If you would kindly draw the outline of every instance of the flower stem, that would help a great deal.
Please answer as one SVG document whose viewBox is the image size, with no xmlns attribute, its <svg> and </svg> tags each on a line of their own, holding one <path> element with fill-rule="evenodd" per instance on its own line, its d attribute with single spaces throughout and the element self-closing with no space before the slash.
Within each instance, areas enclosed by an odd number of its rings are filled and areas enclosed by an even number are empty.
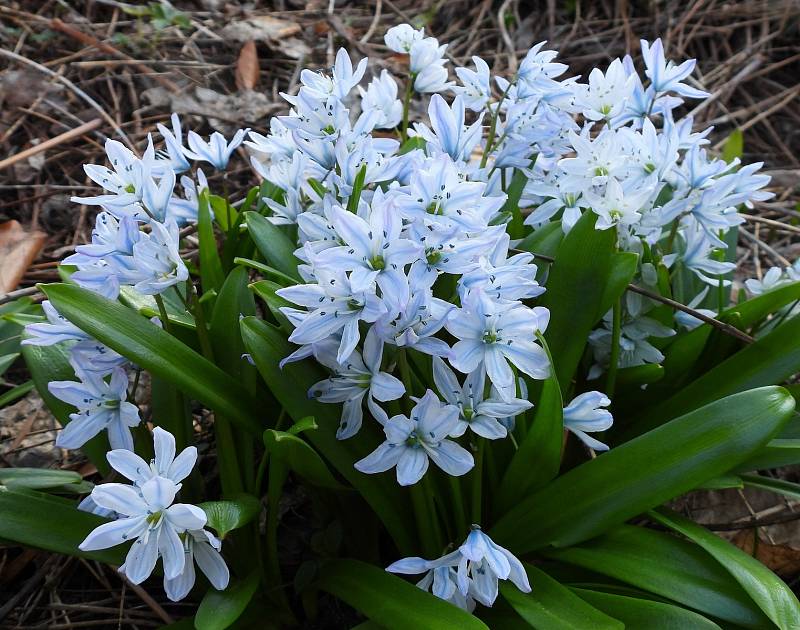
<svg viewBox="0 0 800 630">
<path fill-rule="evenodd" d="M 156 303 L 159 311 L 159 316 L 161 320 L 164 330 L 169 333 L 171 332 L 171 327 L 164 302 L 162 296 L 159 294 L 155 294 L 154 297 Z"/>
<path fill-rule="evenodd" d="M 476 442 L 475 466 L 472 472 L 472 480 L 471 515 L 472 523 L 477 524 L 481 524 L 482 504 L 482 487 L 483 469 L 484 451 L 485 439 L 478 437 Z"/>
<path fill-rule="evenodd" d="M 401 142 L 405 142 L 408 138 L 409 113 L 411 97 L 413 92 L 414 75 L 412 73 L 407 81 L 403 104 L 403 114 L 401 132 Z"/>
<path fill-rule="evenodd" d="M 403 384 L 406 390 L 405 397 L 408 398 L 413 394 L 413 381 L 411 372 L 405 347 L 400 347 L 397 357 L 397 362 Z"/>
<path fill-rule="evenodd" d="M 620 298 L 614 304 L 612 314 L 612 330 L 611 347 L 606 386 L 606 394 L 609 398 L 613 397 L 616 381 L 620 350 L 621 324 L 621 316 L 622 304 Z"/>
</svg>

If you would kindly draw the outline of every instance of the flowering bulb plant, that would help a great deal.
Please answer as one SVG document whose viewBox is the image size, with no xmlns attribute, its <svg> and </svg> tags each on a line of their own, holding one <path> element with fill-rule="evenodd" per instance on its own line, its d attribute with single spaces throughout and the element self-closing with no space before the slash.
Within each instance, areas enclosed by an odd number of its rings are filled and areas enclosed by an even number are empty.
<svg viewBox="0 0 800 630">
<path fill-rule="evenodd" d="M 286 628 L 318 614 L 315 592 L 326 591 L 385 628 L 626 627 L 799 627 L 800 604 L 785 584 L 751 557 L 663 505 L 696 487 L 767 487 L 796 497 L 798 488 L 752 472 L 799 461 L 792 396 L 780 386 L 800 370 L 800 286 L 795 268 L 771 272 L 747 294 L 731 292 L 737 226 L 751 203 L 771 197 L 758 165 L 722 160 L 708 148 L 709 129 L 696 131 L 684 105 L 707 97 L 692 77 L 694 61 L 668 61 L 661 41 L 641 42 L 641 64 L 626 56 L 578 78 L 543 43 L 532 47 L 512 75 L 499 76 L 480 58 L 451 72 L 445 44 L 404 23 L 384 36 L 394 65 L 380 71 L 341 50 L 327 71 L 303 70 L 286 114 L 270 119 L 267 131 L 239 130 L 230 140 L 215 131 L 207 141 L 175 117 L 140 154 L 111 139 L 106 144 L 109 164 L 84 167 L 103 193 L 74 201 L 99 208 L 92 240 L 63 261 L 64 283 L 46 285 L 41 317 L 28 323 L 22 349 L 38 388 L 63 426 L 57 445 L 83 449 L 105 481 L 113 470 L 128 481 L 96 484 L 78 506 L 37 488 L 0 492 L 0 508 L 31 528 L 11 527 L 0 516 L 0 537 L 113 562 L 135 584 L 158 572 L 168 598 L 200 600 L 197 628 L 269 622 Z M 232 190 L 225 170 L 244 155 L 261 183 L 246 190 Z M 299 558 L 283 551 L 282 539 L 290 535 L 305 541 Z M 214 448 L 197 453 L 198 423 L 212 435 Z M 294 526 L 283 505 L 291 499 L 308 523 Z M 57 538 L 41 538 L 45 510 Z"/>
</svg>

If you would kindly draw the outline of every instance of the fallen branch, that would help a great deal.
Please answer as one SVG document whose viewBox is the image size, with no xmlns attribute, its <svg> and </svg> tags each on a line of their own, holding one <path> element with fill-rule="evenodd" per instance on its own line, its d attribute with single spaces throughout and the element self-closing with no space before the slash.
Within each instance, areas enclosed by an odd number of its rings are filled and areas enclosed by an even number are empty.
<svg viewBox="0 0 800 630">
<path fill-rule="evenodd" d="M 8 157 L 0 161 L 0 171 L 5 169 L 20 161 L 47 150 L 53 147 L 81 136 L 100 127 L 102 123 L 101 119 L 97 118 L 83 124 L 77 127 Z"/>
</svg>

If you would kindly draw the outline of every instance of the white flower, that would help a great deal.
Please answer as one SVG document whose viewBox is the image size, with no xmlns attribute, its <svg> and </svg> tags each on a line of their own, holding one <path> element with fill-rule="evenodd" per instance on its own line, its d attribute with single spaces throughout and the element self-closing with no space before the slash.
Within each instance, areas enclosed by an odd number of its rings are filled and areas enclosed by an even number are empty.
<svg viewBox="0 0 800 630">
<path fill-rule="evenodd" d="M 535 341 L 535 332 L 545 330 L 549 316 L 547 309 L 542 307 L 529 308 L 519 303 L 500 304 L 492 301 L 478 291 L 467 296 L 461 309 L 453 309 L 446 325 L 447 330 L 460 340 L 453 347 L 450 362 L 460 372 L 468 374 L 480 368 L 485 370 L 503 400 L 507 402 L 513 398 L 514 387 L 514 375 L 509 362 L 533 378 L 544 379 L 549 375 L 550 367 L 547 354 Z"/>
<path fill-rule="evenodd" d="M 184 154 L 191 159 L 210 162 L 218 170 L 225 170 L 233 151 L 241 145 L 249 129 L 239 129 L 229 143 L 220 132 L 213 132 L 208 142 L 204 141 L 195 131 L 189 131 L 188 136 L 189 149 L 184 148 Z"/>
<path fill-rule="evenodd" d="M 70 421 L 57 436 L 56 445 L 66 449 L 77 449 L 105 429 L 108 433 L 109 442 L 114 449 L 133 449 L 133 438 L 130 429 L 140 424 L 139 409 L 127 400 L 128 375 L 124 369 L 118 367 L 114 369 L 108 382 L 98 375 L 82 371 L 79 365 L 72 363 L 81 381 L 53 381 L 48 384 L 48 389 L 53 396 L 75 407 L 78 412 L 70 414 Z"/>
<path fill-rule="evenodd" d="M 771 267 L 764 275 L 761 280 L 754 278 L 745 280 L 745 286 L 752 295 L 760 295 L 787 283 L 787 279 L 783 276 L 783 270 L 779 267 Z"/>
<path fill-rule="evenodd" d="M 332 70 L 332 77 L 306 69 L 302 70 L 300 77 L 302 84 L 315 92 L 318 97 L 322 99 L 333 97 L 340 100 L 344 99 L 347 95 L 362 79 L 367 67 L 368 59 L 364 58 L 359 62 L 355 71 L 354 70 L 348 53 L 344 48 L 340 48 L 336 56 L 335 64 Z"/>
<path fill-rule="evenodd" d="M 620 59 L 616 58 L 609 66 L 605 74 L 600 69 L 595 68 L 590 72 L 588 85 L 580 85 L 577 100 L 578 106 L 583 108 L 583 116 L 592 121 L 608 120 L 617 116 L 623 111 L 627 100 L 634 88 L 634 78 L 626 73 Z"/>
<path fill-rule="evenodd" d="M 499 580 L 511 580 L 524 594 L 532 591 L 525 569 L 519 560 L 506 549 L 493 542 L 477 525 L 473 525 L 470 533 L 465 542 L 455 551 L 435 560 L 430 561 L 417 557 L 403 558 L 385 569 L 390 572 L 404 574 L 415 574 L 426 573 L 425 577 L 416 585 L 425 590 L 430 589 L 434 595 L 470 612 L 474 609 L 476 600 L 486 606 L 492 606 L 497 597 Z"/>
<path fill-rule="evenodd" d="M 474 467 L 474 460 L 469 452 L 447 437 L 457 426 L 459 413 L 457 407 L 441 403 L 432 391 L 428 390 L 411 411 L 411 419 L 401 414 L 390 418 L 384 427 L 387 440 L 368 456 L 355 463 L 356 469 L 367 474 L 381 473 L 395 467 L 398 484 L 405 486 L 415 484 L 423 477 L 429 466 L 429 459 L 448 474 L 460 477 Z"/>
<path fill-rule="evenodd" d="M 389 28 L 384 37 L 384 40 L 388 48 L 394 52 L 409 54 L 415 41 L 421 41 L 424 37 L 424 29 L 415 29 L 410 25 L 405 23 Z"/>
<path fill-rule="evenodd" d="M 172 130 L 167 129 L 163 124 L 158 123 L 157 128 L 162 136 L 166 145 L 171 169 L 176 173 L 180 173 L 190 169 L 191 165 L 185 156 L 183 144 L 183 139 L 181 123 L 177 113 L 172 113 L 171 118 L 172 126 Z"/>
<path fill-rule="evenodd" d="M 120 570 L 134 585 L 143 582 L 152 572 L 159 557 L 163 560 L 164 575 L 168 579 L 175 579 L 184 571 L 186 558 L 180 535 L 188 530 L 200 530 L 206 525 L 206 516 L 202 509 L 188 504 L 173 503 L 176 495 L 181 486 L 164 477 L 153 477 L 139 487 L 116 483 L 109 483 L 95 486 L 91 495 L 94 502 L 102 508 L 112 510 L 120 515 L 118 519 L 101 525 L 92 531 L 78 547 L 83 551 L 92 551 L 112 547 L 130 540 L 134 541 Z"/>
<path fill-rule="evenodd" d="M 601 392 L 595 391 L 589 391 L 581 394 L 574 398 L 563 410 L 564 428 L 576 435 L 587 446 L 597 451 L 606 451 L 609 447 L 603 443 L 591 437 L 587 433 L 607 430 L 613 425 L 612 413 L 602 407 L 608 407 L 612 403 L 607 396 Z"/>
<path fill-rule="evenodd" d="M 484 397 L 485 381 L 485 371 L 478 369 L 469 374 L 461 386 L 455 375 L 439 357 L 433 357 L 433 378 L 439 393 L 445 401 L 460 408 L 459 423 L 451 433 L 451 437 L 460 437 L 468 428 L 478 435 L 490 439 L 504 438 L 507 434 L 507 429 L 499 420 L 514 417 L 533 406 L 529 401 L 513 398 L 507 402 L 495 397 L 496 390 L 492 389 L 492 396 L 488 398 Z"/>
<path fill-rule="evenodd" d="M 433 94 L 428 110 L 432 131 L 423 123 L 417 123 L 414 130 L 430 144 L 425 148 L 430 152 L 448 154 L 454 161 L 467 161 L 472 151 L 480 141 L 482 132 L 482 113 L 478 120 L 469 126 L 465 125 L 465 108 L 463 99 L 458 95 L 450 108 L 442 96 L 438 94 Z"/>
<path fill-rule="evenodd" d="M 195 581 L 195 561 L 215 590 L 224 590 L 228 586 L 230 573 L 220 553 L 221 541 L 206 529 L 187 530 L 181 537 L 184 546 L 185 560 L 183 571 L 175 577 L 169 578 L 165 575 L 164 582 L 164 589 L 170 601 L 179 601 L 186 597 L 194 585 Z"/>
<path fill-rule="evenodd" d="M 685 61 L 676 67 L 673 62 L 665 59 L 662 41 L 658 37 L 651 46 L 646 40 L 640 40 L 642 56 L 646 66 L 646 76 L 652 81 L 652 87 L 656 93 L 671 91 L 689 98 L 704 98 L 710 96 L 707 92 L 691 87 L 681 82 L 693 72 L 697 60 L 692 59 Z"/>
<path fill-rule="evenodd" d="M 412 286 L 409 301 L 391 303 L 390 312 L 375 322 L 374 329 L 386 342 L 402 347 L 408 347 L 427 354 L 438 356 L 449 356 L 450 348 L 445 341 L 434 336 L 444 326 L 447 317 L 453 306 L 445 301 L 434 297 L 426 283 L 422 287 Z"/>
<path fill-rule="evenodd" d="M 138 273 L 144 276 L 133 286 L 137 291 L 146 295 L 159 294 L 168 288 L 188 279 L 189 275 L 188 270 L 182 260 L 178 251 L 179 237 L 177 224 L 172 220 L 167 220 L 164 224 L 156 221 L 151 222 L 151 233 L 133 245 L 133 265 Z"/>
<path fill-rule="evenodd" d="M 378 111 L 379 117 L 375 128 L 394 128 L 399 124 L 402 118 L 403 108 L 401 101 L 397 99 L 398 87 L 396 82 L 389 72 L 384 69 L 379 76 L 374 78 L 369 84 L 366 91 L 359 87 L 359 91 L 362 98 L 361 105 L 363 111 Z"/>
<path fill-rule="evenodd" d="M 472 60 L 476 67 L 476 71 L 461 67 L 455 69 L 456 74 L 464 86 L 455 86 L 451 88 L 453 92 L 462 97 L 466 107 L 476 112 L 482 111 L 487 105 L 491 97 L 490 78 L 490 71 L 487 63 L 481 58 L 473 55 Z"/>
<path fill-rule="evenodd" d="M 588 189 L 585 194 L 586 203 L 598 216 L 595 229 L 604 230 L 619 224 L 625 226 L 637 223 L 642 216 L 641 212 L 650 201 L 653 195 L 653 187 L 641 186 L 634 190 L 628 191 L 614 178 L 608 178 L 603 196 L 598 195 Z"/>
<path fill-rule="evenodd" d="M 197 449 L 193 446 L 188 446 L 176 457 L 176 445 L 174 436 L 160 427 L 153 429 L 154 457 L 149 464 L 130 449 L 116 449 L 107 453 L 107 458 L 112 467 L 132 482 L 136 486 L 141 486 L 149 480 L 155 477 L 162 477 L 170 480 L 177 484 L 183 481 L 190 473 L 197 461 Z"/>
<path fill-rule="evenodd" d="M 337 439 L 343 440 L 355 435 L 361 427 L 363 415 L 362 404 L 365 397 L 369 408 L 375 418 L 383 425 L 388 418 L 375 400 L 383 402 L 399 399 L 405 392 L 403 384 L 394 376 L 381 370 L 383 351 L 383 344 L 373 326 L 366 336 L 362 355 L 355 351 L 343 363 L 339 363 L 336 358 L 337 343 L 323 344 L 314 352 L 316 359 L 334 371 L 332 376 L 311 386 L 308 395 L 324 403 L 344 403 L 340 425 L 337 434 Z"/>
</svg>

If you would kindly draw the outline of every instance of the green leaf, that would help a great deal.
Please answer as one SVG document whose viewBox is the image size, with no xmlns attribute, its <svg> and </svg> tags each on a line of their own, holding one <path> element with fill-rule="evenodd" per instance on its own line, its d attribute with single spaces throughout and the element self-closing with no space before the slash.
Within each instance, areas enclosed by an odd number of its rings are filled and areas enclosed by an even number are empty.
<svg viewBox="0 0 800 630">
<path fill-rule="evenodd" d="M 781 579 L 757 560 L 740 549 L 701 526 L 670 510 L 661 509 L 650 512 L 650 516 L 662 524 L 682 534 L 700 546 L 718 561 L 734 578 L 768 617 L 782 630 L 795 629 L 800 627 L 800 603 L 795 595 Z"/>
<path fill-rule="evenodd" d="M 279 361 L 291 353 L 291 347 L 285 337 L 277 328 L 250 316 L 241 321 L 244 342 L 265 382 L 292 419 L 297 421 L 308 416 L 314 416 L 320 424 L 320 429 L 308 433 L 308 440 L 360 494 L 369 504 L 385 526 L 400 550 L 411 554 L 416 547 L 408 493 L 402 492 L 391 475 L 364 475 L 355 470 L 353 464 L 368 454 L 382 439 L 376 428 L 368 424 L 362 427 L 358 440 L 339 441 L 334 434 L 339 423 L 340 409 L 333 405 L 325 405 L 308 398 L 306 393 L 311 386 L 327 376 L 318 366 L 312 362 L 290 363 L 279 369 Z"/>
<path fill-rule="evenodd" d="M 548 556 L 616 579 L 662 597 L 670 599 L 701 612 L 745 627 L 764 628 L 767 620 L 735 580 L 697 546 L 677 537 L 641 527 L 622 525 L 590 541 L 569 548 L 547 551 Z"/>
<path fill-rule="evenodd" d="M 264 432 L 263 438 L 265 446 L 272 456 L 277 458 L 289 469 L 293 471 L 312 484 L 321 487 L 332 489 L 344 489 L 341 483 L 337 482 L 320 456 L 309 444 L 291 433 L 269 429 Z"/>
<path fill-rule="evenodd" d="M 542 305 L 549 308 L 551 316 L 545 335 L 552 354 L 556 359 L 555 369 L 562 390 L 567 391 L 586 345 L 589 334 L 601 316 L 601 305 L 609 298 L 604 287 L 610 275 L 615 237 L 615 230 L 595 230 L 596 214 L 587 211 L 565 237 L 558 250 L 547 281 L 547 289 L 542 298 Z"/>
<path fill-rule="evenodd" d="M 97 516 L 77 510 L 75 502 L 59 498 L 32 490 L 0 488 L 0 538 L 20 544 L 62 554 L 93 559 L 112 564 L 121 564 L 126 550 L 120 547 L 105 550 L 89 552 L 81 552 L 77 547 L 92 530 L 107 521 Z"/>
<path fill-rule="evenodd" d="M 609 273 L 603 290 L 603 294 L 596 316 L 599 321 L 610 310 L 627 288 L 628 284 L 630 284 L 637 270 L 638 262 L 638 254 L 631 252 L 616 252 L 612 254 Z"/>
<path fill-rule="evenodd" d="M 260 435 L 263 429 L 252 397 L 236 380 L 171 335 L 122 305 L 74 285 L 62 284 L 43 285 L 43 289 L 59 313 L 84 331 L 156 376 L 171 382 L 188 395 L 193 397 L 239 424 L 249 432 Z"/>
<path fill-rule="evenodd" d="M 248 577 L 241 581 L 232 583 L 226 590 L 220 591 L 210 588 L 202 600 L 195 616 L 195 630 L 223 630 L 231 626 L 242 614 L 253 597 L 259 585 L 259 577 L 257 572 L 253 572 Z"/>
<path fill-rule="evenodd" d="M 365 183 L 367 167 L 365 163 L 358 172 L 354 180 L 352 191 L 347 203 L 347 211 L 354 213 L 357 213 L 360 197 Z"/>
<path fill-rule="evenodd" d="M 533 423 L 520 443 L 507 468 L 497 492 L 496 504 L 498 513 L 503 513 L 532 491 L 539 488 L 557 476 L 560 465 L 564 431 L 563 418 L 563 402 L 560 388 L 555 372 L 551 370 L 550 376 L 543 382 L 537 404 L 534 410 Z M 552 365 L 552 360 L 546 341 L 544 346 Z"/>
<path fill-rule="evenodd" d="M 261 272 L 266 276 L 274 281 L 281 286 L 285 287 L 297 284 L 297 280 L 263 263 L 246 258 L 236 257 L 234 259 L 234 263 L 255 269 Z"/>
<path fill-rule="evenodd" d="M 794 400 L 782 387 L 765 387 L 724 398 L 672 421 L 571 470 L 521 502 L 496 523 L 490 534 L 496 541 L 520 554 L 551 544 L 559 547 L 574 544 L 601 533 L 610 526 L 637 515 L 726 472 L 758 451 L 788 420 L 794 408 Z"/>
<path fill-rule="evenodd" d="M 131 287 L 125 286 L 120 288 L 120 301 L 148 318 L 157 317 L 161 318 L 161 314 L 153 296 L 143 295 Z M 169 322 L 192 330 L 196 329 L 196 324 L 193 316 L 187 312 L 176 293 L 176 288 L 166 291 L 162 294 Z"/>
<path fill-rule="evenodd" d="M 510 183 L 507 190 L 507 199 L 500 212 L 508 214 L 511 218 L 508 227 L 508 232 L 512 239 L 522 238 L 524 234 L 524 228 L 523 219 L 519 205 L 520 200 L 525 186 L 528 180 L 525 172 L 521 169 L 515 169 Z"/>
<path fill-rule="evenodd" d="M 800 439 L 781 439 L 777 438 L 770 441 L 752 457 L 736 466 L 733 472 L 740 472 L 774 468 L 800 463 Z"/>
<path fill-rule="evenodd" d="M 536 254 L 553 257 L 564 238 L 564 233 L 562 229 L 560 221 L 555 221 L 541 226 L 527 236 L 517 245 L 516 249 Z M 534 259 L 537 264 L 542 261 L 538 261 Z"/>
<path fill-rule="evenodd" d="M 13 363 L 21 356 L 19 352 L 0 356 L 0 377 L 4 374 Z"/>
<path fill-rule="evenodd" d="M 269 220 L 255 212 L 251 211 L 245 213 L 245 219 L 249 232 L 259 251 L 269 265 L 284 274 L 294 279 L 298 282 L 303 282 L 296 268 L 300 262 L 294 255 L 296 246 L 280 228 L 272 224 Z"/>
<path fill-rule="evenodd" d="M 69 484 L 78 484 L 82 483 L 82 477 L 77 473 L 73 471 L 30 468 L 0 468 L 0 486 L 4 486 L 9 489 L 18 489 L 22 488 L 35 489 L 47 489 Z"/>
<path fill-rule="evenodd" d="M 549 630 L 624 630 L 625 625 L 590 605 L 546 573 L 527 563 L 525 567 L 532 589 L 530 593 L 523 593 L 508 581 L 500 582 L 500 593 L 519 615 L 533 627 Z"/>
<path fill-rule="evenodd" d="M 0 395 L 0 408 L 10 404 L 21 398 L 34 389 L 35 389 L 34 381 L 30 380 L 17 386 L 16 386 Z"/>
<path fill-rule="evenodd" d="M 469 613 L 422 590 L 410 583 L 373 565 L 349 559 L 326 562 L 320 569 L 317 587 L 339 598 L 388 630 L 408 630 L 414 628 L 424 628 L 428 630 L 457 630 L 488 629 L 485 624 Z"/>
<path fill-rule="evenodd" d="M 288 336 L 294 328 L 280 309 L 284 307 L 293 307 L 291 303 L 276 294 L 276 291 L 282 287 L 274 282 L 263 280 L 250 284 L 249 288 L 253 291 L 265 302 L 271 313 L 282 329 Z"/>
<path fill-rule="evenodd" d="M 651 410 L 638 421 L 632 429 L 636 433 L 655 427 L 667 420 L 690 411 L 719 398 L 758 387 L 781 383 L 800 370 L 800 317 L 795 317 L 692 381 L 663 403 Z"/>
<path fill-rule="evenodd" d="M 726 162 L 730 164 L 736 159 L 742 157 L 743 153 L 743 132 L 738 128 L 733 130 L 725 141 L 722 152 L 722 159 Z"/>
<path fill-rule="evenodd" d="M 202 189 L 198 201 L 198 219 L 197 226 L 199 242 L 199 257 L 201 281 L 204 293 L 213 290 L 219 291 L 225 279 L 213 226 L 210 205 L 210 197 L 208 189 Z"/>
<path fill-rule="evenodd" d="M 211 527 L 216 531 L 220 538 L 224 538 L 230 531 L 243 527 L 253 520 L 261 510 L 261 504 L 256 497 L 246 494 L 241 494 L 230 499 L 218 501 L 207 502 L 199 504 L 206 514 L 207 518 L 207 525 Z"/>
<path fill-rule="evenodd" d="M 308 417 L 302 418 L 293 424 L 288 430 L 289 433 L 293 435 L 298 435 L 303 432 L 311 430 L 315 430 L 319 428 L 314 417 L 309 415 Z"/>
<path fill-rule="evenodd" d="M 796 501 L 800 501 L 800 484 L 787 481 L 753 474 L 741 475 L 741 479 L 746 486 L 774 492 L 790 498 Z"/>
<path fill-rule="evenodd" d="M 22 345 L 22 354 L 38 393 L 50 411 L 62 427 L 71 421 L 70 414 L 76 411 L 75 408 L 58 399 L 49 392 L 48 382 L 62 380 L 71 381 L 78 380 L 69 362 L 69 349 L 65 343 L 48 346 Z M 106 454 L 110 449 L 107 438 L 104 432 L 92 438 L 80 448 L 103 476 L 111 470 L 106 459 Z"/>
<path fill-rule="evenodd" d="M 717 624 L 706 618 L 696 613 L 670 604 L 614 594 L 605 593 L 579 588 L 572 588 L 573 592 L 588 603 L 607 614 L 623 622 L 625 630 L 721 630 Z"/>
</svg>

